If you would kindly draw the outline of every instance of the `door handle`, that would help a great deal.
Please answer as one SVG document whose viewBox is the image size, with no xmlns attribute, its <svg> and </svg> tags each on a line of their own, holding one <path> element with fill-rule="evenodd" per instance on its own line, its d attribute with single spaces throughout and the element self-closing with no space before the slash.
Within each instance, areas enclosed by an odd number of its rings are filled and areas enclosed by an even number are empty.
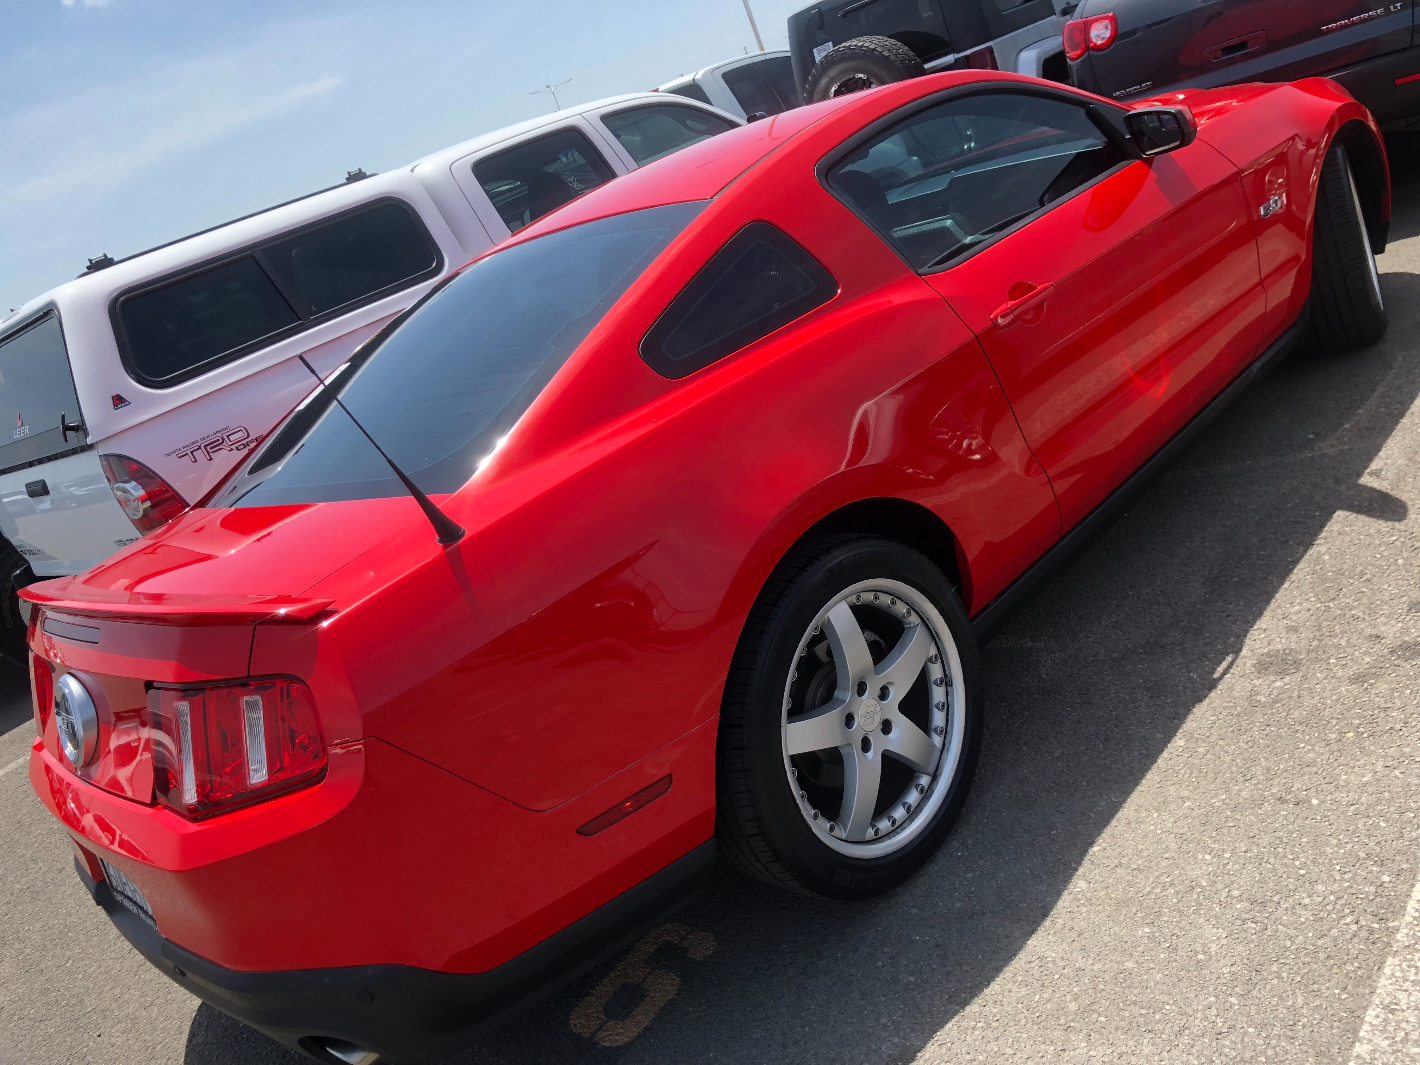
<svg viewBox="0 0 1420 1065">
<path fill-rule="evenodd" d="M 1205 49 L 1203 54 L 1210 63 L 1216 64 L 1261 51 L 1266 47 L 1267 34 L 1263 31 L 1222 43 Z"/>
<path fill-rule="evenodd" d="M 991 320 L 996 329 L 1004 329 L 1015 323 L 1027 312 L 1045 302 L 1053 292 L 1053 284 L 1046 284 L 1038 287 L 1025 296 L 1007 303 L 1000 307 L 992 316 Z"/>
</svg>

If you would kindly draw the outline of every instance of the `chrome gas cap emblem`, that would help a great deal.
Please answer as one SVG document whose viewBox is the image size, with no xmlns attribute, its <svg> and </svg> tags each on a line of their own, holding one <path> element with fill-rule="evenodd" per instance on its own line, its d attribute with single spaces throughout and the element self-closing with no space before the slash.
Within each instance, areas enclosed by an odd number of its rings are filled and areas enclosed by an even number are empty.
<svg viewBox="0 0 1420 1065">
<path fill-rule="evenodd" d="M 56 682 L 54 710 L 58 736 L 65 755 L 77 770 L 92 760 L 97 747 L 99 728 L 97 712 L 93 700 L 81 682 L 72 674 L 65 674 Z"/>
<path fill-rule="evenodd" d="M 872 733 L 877 729 L 881 719 L 881 704 L 875 699 L 870 697 L 864 700 L 860 706 L 858 718 L 860 726 L 865 733 Z"/>
</svg>

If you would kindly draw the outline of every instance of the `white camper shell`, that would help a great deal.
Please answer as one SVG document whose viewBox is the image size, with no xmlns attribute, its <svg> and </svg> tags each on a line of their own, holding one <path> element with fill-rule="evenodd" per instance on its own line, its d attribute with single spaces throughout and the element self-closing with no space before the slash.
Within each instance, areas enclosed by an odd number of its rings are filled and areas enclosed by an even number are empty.
<svg viewBox="0 0 1420 1065">
<path fill-rule="evenodd" d="M 377 177 L 354 172 L 346 183 L 116 262 L 102 257 L 79 277 L 34 299 L 0 322 L 0 532 L 0 576 L 11 654 L 20 620 L 14 590 L 33 579 L 79 573 L 99 563 L 151 524 L 163 484 L 189 506 L 199 501 L 316 385 L 299 354 L 324 376 L 450 271 L 583 192 L 680 148 L 741 124 L 739 119 L 695 101 L 642 92 L 576 107 L 473 139 Z M 137 466 L 162 482 L 155 488 L 141 476 L 122 482 Z"/>
</svg>

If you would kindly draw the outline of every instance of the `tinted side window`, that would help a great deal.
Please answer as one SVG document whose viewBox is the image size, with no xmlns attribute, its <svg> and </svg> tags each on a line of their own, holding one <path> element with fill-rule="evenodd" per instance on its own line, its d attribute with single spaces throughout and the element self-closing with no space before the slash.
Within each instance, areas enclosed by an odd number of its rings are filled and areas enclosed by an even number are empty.
<svg viewBox="0 0 1420 1065">
<path fill-rule="evenodd" d="M 604 116 L 603 123 L 638 165 L 643 165 L 700 141 L 735 128 L 733 124 L 703 111 L 676 105 L 652 105 Z"/>
<path fill-rule="evenodd" d="M 788 236 L 768 223 L 756 222 L 745 227 L 723 247 L 672 302 L 642 340 L 639 350 L 644 360 L 659 373 L 672 379 L 680 379 L 750 344 L 832 299 L 839 287 L 827 270 Z"/>
<path fill-rule="evenodd" d="M 441 265 L 440 254 L 413 210 L 401 202 L 384 200 L 345 212 L 253 249 L 219 266 L 201 268 L 155 288 L 123 295 L 117 305 L 115 326 L 130 376 L 151 387 L 170 387 L 300 328 L 322 316 L 435 276 Z"/>
<path fill-rule="evenodd" d="M 226 354 L 273 335 L 301 321 L 253 256 L 246 256 L 167 286 L 122 300 L 120 312 L 133 369 L 140 377 L 161 387 Z"/>
<path fill-rule="evenodd" d="M 692 79 L 680 83 L 676 83 L 663 90 L 668 93 L 696 100 L 708 105 L 712 102 L 702 87 Z"/>
<path fill-rule="evenodd" d="M 564 129 L 473 163 L 473 173 L 510 231 L 515 232 L 558 207 L 613 178 L 615 173 L 580 130 Z"/>
<path fill-rule="evenodd" d="M 852 153 L 829 172 L 828 183 L 839 197 L 852 205 L 919 270 L 946 265 L 995 235 L 1008 230 L 1084 184 L 1128 160 L 1123 151 L 1101 132 L 1081 106 L 1048 97 L 1014 93 L 991 93 L 950 101 L 913 115 Z"/>
<path fill-rule="evenodd" d="M 12 466 L 82 444 L 87 438 L 70 434 L 66 443 L 58 427 L 62 413 L 71 421 L 79 420 L 80 415 L 59 320 L 51 315 L 0 342 L 0 420 L 0 466 Z"/>
<path fill-rule="evenodd" d="M 279 279 L 311 315 L 317 315 L 353 302 L 434 270 L 438 257 L 410 212 L 400 204 L 386 203 L 375 208 L 308 231 L 263 250 L 267 261 Z"/>
<path fill-rule="evenodd" d="M 801 93 L 794 81 L 791 57 L 781 56 L 758 63 L 758 69 L 762 72 L 781 98 L 786 109 L 799 106 L 801 102 Z"/>
<path fill-rule="evenodd" d="M 759 113 L 774 115 L 784 110 L 784 106 L 756 66 L 746 66 L 725 71 L 721 77 L 747 116 Z"/>
</svg>

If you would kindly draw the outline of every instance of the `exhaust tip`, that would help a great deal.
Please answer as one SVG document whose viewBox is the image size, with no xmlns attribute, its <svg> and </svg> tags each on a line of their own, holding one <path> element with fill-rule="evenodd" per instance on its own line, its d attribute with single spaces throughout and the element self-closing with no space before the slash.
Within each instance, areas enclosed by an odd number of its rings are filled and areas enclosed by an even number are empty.
<svg viewBox="0 0 1420 1065">
<path fill-rule="evenodd" d="M 304 1041 L 311 1050 L 333 1065 L 380 1065 L 387 1061 L 378 1052 L 366 1049 L 348 1041 L 330 1037 L 313 1037 Z"/>
</svg>

